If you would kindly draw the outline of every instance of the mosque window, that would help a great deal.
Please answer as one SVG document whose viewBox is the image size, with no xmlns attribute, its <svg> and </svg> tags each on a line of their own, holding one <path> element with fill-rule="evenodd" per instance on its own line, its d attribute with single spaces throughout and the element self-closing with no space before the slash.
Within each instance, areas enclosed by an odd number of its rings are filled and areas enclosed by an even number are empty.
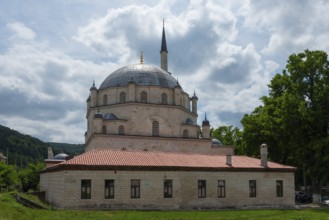
<svg viewBox="0 0 329 220">
<path fill-rule="evenodd" d="M 206 198 L 206 180 L 198 180 L 198 198 Z"/>
<path fill-rule="evenodd" d="M 140 198 L 140 180 L 138 179 L 132 179 L 131 182 L 131 198 Z"/>
<path fill-rule="evenodd" d="M 126 93 L 125 92 L 121 92 L 120 95 L 120 103 L 125 103 L 126 101 Z"/>
<path fill-rule="evenodd" d="M 81 180 L 81 199 L 91 199 L 91 180 L 89 179 L 85 179 Z"/>
<path fill-rule="evenodd" d="M 172 180 L 167 179 L 165 180 L 164 181 L 164 198 L 172 198 L 172 189 L 173 185 Z"/>
<path fill-rule="evenodd" d="M 105 180 L 105 199 L 113 199 L 114 197 L 114 180 L 112 179 L 110 180 Z"/>
<path fill-rule="evenodd" d="M 141 91 L 141 101 L 142 103 L 146 103 L 147 101 L 147 92 L 143 91 L 142 93 Z"/>
<path fill-rule="evenodd" d="M 249 180 L 249 197 L 256 197 L 256 180 Z"/>
<path fill-rule="evenodd" d="M 119 128 L 119 135 L 124 135 L 125 133 L 125 131 L 124 126 L 120 125 Z"/>
<path fill-rule="evenodd" d="M 221 198 L 225 198 L 225 180 L 218 180 L 218 197 Z"/>
<path fill-rule="evenodd" d="M 283 197 L 283 181 L 281 180 L 277 180 L 276 183 L 276 193 L 277 197 Z"/>
<path fill-rule="evenodd" d="M 103 126 L 102 127 L 102 134 L 106 134 L 107 133 L 107 129 L 105 125 Z"/>
<path fill-rule="evenodd" d="M 108 100 L 106 93 L 103 97 L 103 105 L 107 105 L 107 98 Z"/>
<path fill-rule="evenodd" d="M 159 122 L 157 121 L 153 121 L 152 124 L 152 136 L 159 136 Z"/>
<path fill-rule="evenodd" d="M 168 104 L 167 95 L 166 93 L 162 93 L 161 98 L 161 103 L 164 104 Z"/>
<path fill-rule="evenodd" d="M 189 136 L 189 131 L 186 129 L 184 129 L 183 132 L 183 136 L 184 138 L 188 138 Z"/>
</svg>

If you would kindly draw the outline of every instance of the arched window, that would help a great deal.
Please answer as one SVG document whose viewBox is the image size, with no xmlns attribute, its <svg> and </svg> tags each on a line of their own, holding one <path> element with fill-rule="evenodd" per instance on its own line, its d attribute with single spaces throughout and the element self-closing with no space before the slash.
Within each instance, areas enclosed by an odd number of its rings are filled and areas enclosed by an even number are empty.
<svg viewBox="0 0 329 220">
<path fill-rule="evenodd" d="M 184 129 L 183 132 L 183 136 L 184 138 L 188 138 L 189 136 L 189 131 L 186 129 Z"/>
<path fill-rule="evenodd" d="M 167 94 L 166 93 L 162 93 L 161 98 L 161 103 L 163 104 L 167 104 L 168 102 L 167 98 Z"/>
<path fill-rule="evenodd" d="M 103 97 L 103 105 L 107 105 L 107 96 L 106 93 Z"/>
<path fill-rule="evenodd" d="M 126 101 L 126 93 L 125 92 L 121 92 L 120 95 L 120 101 L 119 99 L 120 103 L 125 103 Z"/>
<path fill-rule="evenodd" d="M 102 127 L 102 134 L 106 134 L 107 130 L 105 125 L 103 126 Z"/>
<path fill-rule="evenodd" d="M 157 121 L 153 121 L 152 124 L 152 136 L 159 136 L 159 122 Z"/>
<path fill-rule="evenodd" d="M 142 103 L 146 103 L 147 101 L 147 92 L 143 91 L 142 93 L 141 91 L 141 101 Z"/>
<path fill-rule="evenodd" d="M 124 135 L 125 132 L 124 127 L 125 126 L 120 125 L 119 128 L 119 135 Z"/>
</svg>

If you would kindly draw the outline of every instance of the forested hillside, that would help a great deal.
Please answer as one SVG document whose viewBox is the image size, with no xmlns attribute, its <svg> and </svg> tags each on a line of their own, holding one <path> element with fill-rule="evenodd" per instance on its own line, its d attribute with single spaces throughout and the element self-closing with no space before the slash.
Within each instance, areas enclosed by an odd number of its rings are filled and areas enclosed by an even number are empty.
<svg viewBox="0 0 329 220">
<path fill-rule="evenodd" d="M 17 131 L 11 129 L 7 127 L 0 125 L 0 150 L 6 157 L 8 152 L 8 158 L 9 164 L 16 165 L 22 167 L 26 167 L 28 163 L 40 161 L 41 163 L 47 156 L 47 149 L 50 145 L 52 147 L 55 155 L 58 153 L 63 152 L 69 155 L 77 155 L 83 152 L 83 145 L 70 144 L 60 143 L 46 143 L 36 138 L 29 135 L 22 134 Z"/>
</svg>

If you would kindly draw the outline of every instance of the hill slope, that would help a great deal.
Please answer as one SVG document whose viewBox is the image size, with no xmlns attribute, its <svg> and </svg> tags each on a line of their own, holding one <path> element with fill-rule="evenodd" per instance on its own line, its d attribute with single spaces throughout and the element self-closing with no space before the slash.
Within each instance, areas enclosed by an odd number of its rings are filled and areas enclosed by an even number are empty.
<svg viewBox="0 0 329 220">
<path fill-rule="evenodd" d="M 54 143 L 46 143 L 36 138 L 29 135 L 22 134 L 19 132 L 4 126 L 0 125 L 0 150 L 6 157 L 8 151 L 8 158 L 9 164 L 13 164 L 21 167 L 25 167 L 29 162 L 44 161 L 47 157 L 47 150 L 50 145 L 53 149 L 55 155 L 61 152 L 63 152 L 69 155 L 77 155 L 82 153 L 84 148 L 84 144 L 77 144 Z"/>
</svg>

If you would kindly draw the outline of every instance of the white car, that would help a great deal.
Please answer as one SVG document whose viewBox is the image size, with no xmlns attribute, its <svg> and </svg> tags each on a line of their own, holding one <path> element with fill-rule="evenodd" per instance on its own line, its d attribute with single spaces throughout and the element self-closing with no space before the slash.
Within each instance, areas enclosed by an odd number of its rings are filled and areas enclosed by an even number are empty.
<svg viewBox="0 0 329 220">
<path fill-rule="evenodd" d="M 322 204 L 325 205 L 329 206 L 329 199 L 325 200 L 324 201 L 323 199 Z"/>
</svg>

